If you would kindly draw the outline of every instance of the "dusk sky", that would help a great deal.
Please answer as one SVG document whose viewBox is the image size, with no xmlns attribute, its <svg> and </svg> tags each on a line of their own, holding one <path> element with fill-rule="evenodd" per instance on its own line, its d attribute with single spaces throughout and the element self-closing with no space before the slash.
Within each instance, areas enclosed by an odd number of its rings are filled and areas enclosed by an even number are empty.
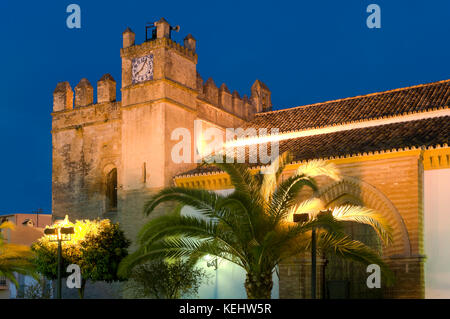
<svg viewBox="0 0 450 319">
<path fill-rule="evenodd" d="M 46 212 L 51 212 L 51 128 L 52 92 L 59 81 L 69 81 L 73 89 L 82 77 L 86 77 L 94 87 L 103 74 L 110 73 L 116 80 L 120 97 L 122 32 L 129 26 L 136 34 L 136 43 L 143 43 L 145 35 L 145 24 L 164 18 L 173 25 L 181 25 L 181 31 L 173 34 L 173 39 L 180 43 L 189 32 L 197 39 L 198 70 L 205 81 L 211 76 L 218 87 L 225 82 L 230 90 L 249 95 L 252 83 L 259 78 L 271 89 L 274 109 L 279 109 L 436 81 L 450 79 L 450 0 L 415 1 L 409 0 L 383 1 L 379 0 L 315 1 L 144 1 L 21 1 L 1 0 L 0 5 L 1 42 L 0 113 L 0 139 L 2 178 L 0 186 L 0 213 L 29 212 L 41 208 Z M 66 25 L 66 8 L 71 2 L 81 6 L 81 29 L 68 29 Z M 381 29 L 370 29 L 366 26 L 367 6 L 373 2 L 381 7 Z"/>
</svg>

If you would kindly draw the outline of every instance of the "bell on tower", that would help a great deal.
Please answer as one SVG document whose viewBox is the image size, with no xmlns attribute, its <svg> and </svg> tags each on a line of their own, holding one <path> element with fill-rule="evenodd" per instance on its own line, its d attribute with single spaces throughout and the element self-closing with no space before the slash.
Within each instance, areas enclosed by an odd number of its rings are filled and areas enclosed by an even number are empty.
<svg viewBox="0 0 450 319">
<path fill-rule="evenodd" d="M 171 39 L 171 31 L 175 31 L 178 32 L 180 31 L 180 26 L 178 25 L 173 27 L 163 18 L 162 17 L 159 21 L 152 23 L 154 24 L 150 23 L 146 26 L 146 41 L 154 40 L 155 39 L 166 38 Z M 148 33 L 149 29 L 152 29 L 152 35 L 150 39 Z"/>
</svg>

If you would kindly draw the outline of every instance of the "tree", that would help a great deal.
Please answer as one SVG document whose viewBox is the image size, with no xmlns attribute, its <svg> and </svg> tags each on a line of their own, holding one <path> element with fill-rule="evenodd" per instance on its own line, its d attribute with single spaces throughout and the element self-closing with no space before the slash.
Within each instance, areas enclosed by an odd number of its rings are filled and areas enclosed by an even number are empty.
<svg viewBox="0 0 450 319">
<path fill-rule="evenodd" d="M 108 219 L 102 220 L 89 220 L 77 221 L 73 224 L 75 232 L 70 241 L 62 242 L 62 259 L 63 269 L 66 269 L 69 264 L 76 264 L 80 267 L 82 279 L 81 286 L 78 290 L 80 299 L 84 297 L 84 291 L 87 280 L 112 282 L 122 280 L 117 274 L 118 266 L 121 260 L 128 254 L 127 249 L 130 245 L 130 241 L 125 236 L 118 224 L 111 223 Z M 39 272 L 48 278 L 53 279 L 57 279 L 57 243 L 44 236 L 35 243 L 32 248 L 36 255 L 35 262 L 38 273 Z"/>
<path fill-rule="evenodd" d="M 235 191 L 225 196 L 207 190 L 178 187 L 167 187 L 156 194 L 145 204 L 145 214 L 151 214 L 161 203 L 174 201 L 180 203 L 173 212 L 151 220 L 143 226 L 138 236 L 139 249 L 124 260 L 119 269 L 120 273 L 125 275 L 136 265 L 153 258 L 173 258 L 188 257 L 193 261 L 208 254 L 227 260 L 243 268 L 246 272 L 245 288 L 248 298 L 270 298 L 273 284 L 272 275 L 276 265 L 286 259 L 308 250 L 310 246 L 312 228 L 320 229 L 318 241 L 321 248 L 325 251 L 332 251 L 342 257 L 351 259 L 367 264 L 376 263 L 382 268 L 382 272 L 389 281 L 392 274 L 378 253 L 360 242 L 353 240 L 344 233 L 341 220 L 350 220 L 372 226 L 386 245 L 391 239 L 389 228 L 385 220 L 374 211 L 361 208 L 335 210 L 330 214 L 324 214 L 312 208 L 307 210 L 308 201 L 301 205 L 297 204 L 300 192 L 305 186 L 317 192 L 317 187 L 314 177 L 324 175 L 336 180 L 340 178 L 337 170 L 332 164 L 322 161 L 312 161 L 299 167 L 292 176 L 282 181 L 280 176 L 287 164 L 291 162 L 291 157 L 286 152 L 266 170 L 253 174 L 247 165 L 226 162 L 213 164 L 228 174 Z M 180 215 L 181 206 L 191 206 L 201 213 L 200 217 Z M 292 214 L 308 210 L 309 216 L 305 222 L 292 223 Z"/>
<path fill-rule="evenodd" d="M 133 268 L 128 284 L 128 288 L 133 290 L 135 296 L 139 298 L 144 297 L 158 299 L 177 299 L 183 297 L 192 297 L 197 295 L 200 286 L 208 277 L 205 271 L 186 261 L 180 259 L 170 262 L 162 260 L 155 260 Z"/>
<path fill-rule="evenodd" d="M 19 273 L 19 274 L 35 276 L 35 268 L 32 262 L 33 258 L 33 254 L 28 246 L 22 245 L 7 243 L 3 237 L 2 231 L 15 228 L 14 224 L 10 222 L 3 222 L 0 226 L 0 276 L 7 278 L 19 289 L 19 284 L 16 279 L 14 273 Z"/>
</svg>

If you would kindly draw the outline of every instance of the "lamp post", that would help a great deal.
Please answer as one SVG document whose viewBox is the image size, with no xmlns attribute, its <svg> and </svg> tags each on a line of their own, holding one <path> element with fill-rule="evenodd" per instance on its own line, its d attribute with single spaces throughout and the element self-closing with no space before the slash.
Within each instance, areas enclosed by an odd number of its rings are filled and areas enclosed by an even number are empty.
<svg viewBox="0 0 450 319">
<path fill-rule="evenodd" d="M 53 242 L 58 242 L 57 257 L 57 262 L 58 266 L 57 271 L 57 299 L 61 299 L 62 281 L 61 279 L 62 275 L 62 241 L 69 241 L 71 238 L 71 234 L 74 234 L 74 227 L 71 226 L 67 227 L 62 226 L 68 221 L 67 215 L 64 224 L 56 224 L 52 227 L 44 229 L 44 234 L 49 237 L 49 240 Z"/>
<path fill-rule="evenodd" d="M 312 229 L 311 240 L 311 298 L 316 300 L 316 251 L 317 249 L 316 244 L 317 246 L 316 239 L 316 229 L 313 225 Z M 308 221 L 309 219 L 309 214 L 307 213 L 304 213 L 300 214 L 294 214 L 293 217 L 293 221 L 297 223 L 304 223 Z M 324 211 L 320 211 L 318 215 L 328 214 L 332 214 L 330 210 L 326 210 Z"/>
<path fill-rule="evenodd" d="M 214 299 L 218 299 L 218 259 L 216 258 L 212 258 L 209 256 L 207 256 L 207 267 L 214 267 L 215 273 L 215 280 L 214 295 Z"/>
</svg>

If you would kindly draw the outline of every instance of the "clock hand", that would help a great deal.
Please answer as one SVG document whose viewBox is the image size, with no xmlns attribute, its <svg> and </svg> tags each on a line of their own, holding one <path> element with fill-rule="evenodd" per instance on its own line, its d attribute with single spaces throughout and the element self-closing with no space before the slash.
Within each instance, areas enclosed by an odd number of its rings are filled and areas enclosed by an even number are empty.
<svg viewBox="0 0 450 319">
<path fill-rule="evenodd" d="M 144 65 L 143 63 L 141 67 L 136 73 L 138 76 L 142 70 L 144 68 L 145 62 Z"/>
<path fill-rule="evenodd" d="M 140 74 L 144 69 L 144 68 L 147 64 L 149 62 L 146 61 L 142 66 L 140 70 L 138 71 L 138 75 L 140 75 Z"/>
</svg>

